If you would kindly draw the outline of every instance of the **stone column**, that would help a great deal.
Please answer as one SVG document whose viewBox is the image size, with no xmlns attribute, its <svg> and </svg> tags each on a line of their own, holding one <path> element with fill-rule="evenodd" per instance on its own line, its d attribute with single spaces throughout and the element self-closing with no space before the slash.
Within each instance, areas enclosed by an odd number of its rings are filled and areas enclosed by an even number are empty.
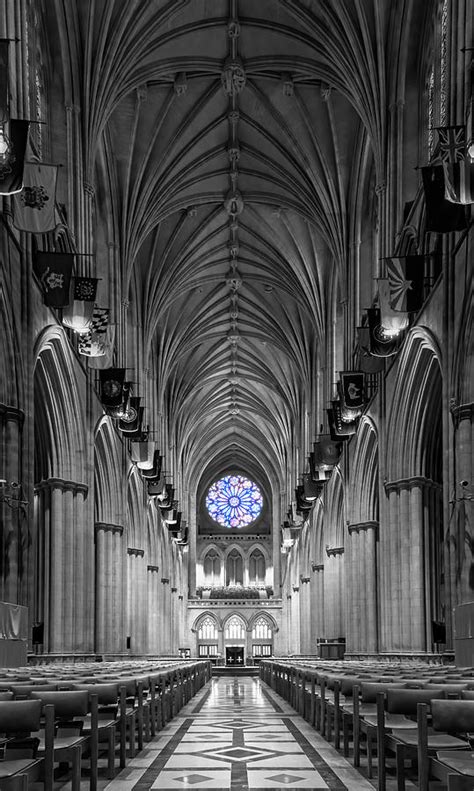
<svg viewBox="0 0 474 791">
<path fill-rule="evenodd" d="M 324 598 L 324 564 L 312 563 L 313 577 L 311 583 L 311 634 L 312 648 L 311 653 L 316 653 L 317 649 L 317 643 L 318 639 L 325 637 L 325 620 L 324 615 L 325 611 Z"/>
<path fill-rule="evenodd" d="M 44 599 L 43 611 L 44 615 L 44 651 L 50 653 L 89 653 L 92 649 L 91 626 L 84 610 L 83 592 L 85 587 L 93 588 L 93 568 L 83 568 L 88 563 L 81 537 L 81 555 L 76 557 L 78 535 L 84 528 L 83 502 L 88 492 L 87 485 L 55 478 L 40 482 L 36 489 L 44 509 L 38 516 L 38 524 L 41 528 L 41 543 L 38 547 L 38 566 L 42 566 L 44 577 L 44 591 L 37 590 Z M 77 586 L 82 586 L 81 593 L 76 590 Z"/>
<path fill-rule="evenodd" d="M 310 578 L 302 575 L 300 575 L 300 632 L 301 636 L 300 649 L 302 654 L 312 654 L 311 641 L 311 597 Z"/>
<path fill-rule="evenodd" d="M 14 407 L 0 404 L 0 478 L 6 482 L 0 490 L 4 498 L 0 503 L 0 521 L 2 528 L 0 567 L 0 600 L 27 605 L 28 585 L 27 573 L 28 569 L 29 520 L 31 514 L 28 510 L 28 505 L 22 484 L 24 478 L 22 466 L 22 436 L 25 413 Z"/>
<path fill-rule="evenodd" d="M 144 630 L 144 620 L 146 616 L 145 607 L 146 600 L 144 588 L 144 584 L 146 572 L 144 557 L 145 554 L 143 549 L 127 547 L 128 563 L 128 572 L 129 596 L 128 600 L 129 604 L 128 610 L 129 614 L 129 629 L 128 634 L 131 639 L 131 651 L 133 655 L 138 655 L 143 654 L 145 649 Z"/>
<path fill-rule="evenodd" d="M 371 520 L 365 522 L 349 524 L 348 529 L 350 538 L 351 554 L 352 579 L 348 593 L 348 619 L 351 625 L 347 637 L 347 653 L 367 653 L 372 654 L 378 652 L 378 630 L 376 541 L 378 526 L 378 522 Z"/>
<path fill-rule="evenodd" d="M 343 603 L 343 561 L 344 547 L 326 547 L 326 554 L 328 559 L 325 564 L 324 585 L 325 620 L 326 626 L 326 638 L 333 639 L 344 635 Z"/>
<path fill-rule="evenodd" d="M 384 651 L 431 651 L 432 586 L 439 585 L 440 581 L 433 578 L 430 572 L 430 542 L 437 540 L 433 535 L 433 525 L 431 521 L 435 515 L 430 507 L 430 489 L 441 491 L 440 485 L 422 476 L 408 478 L 385 483 L 385 488 L 389 496 L 389 528 L 392 534 L 388 564 L 390 569 L 390 584 L 385 593 L 385 605 L 391 614 L 391 629 Z"/>
<path fill-rule="evenodd" d="M 300 642 L 301 638 L 300 631 L 300 589 L 298 585 L 292 585 L 291 606 L 291 615 L 290 632 L 291 638 L 290 653 L 295 654 L 301 653 L 301 646 Z"/>
<path fill-rule="evenodd" d="M 159 618 L 159 579 L 158 575 L 159 567 L 155 565 L 147 565 L 147 574 L 148 606 L 147 612 L 148 622 L 148 653 L 155 654 L 159 654 L 159 631 L 160 627 Z"/>
<path fill-rule="evenodd" d="M 177 591 L 178 591 L 177 587 L 171 587 L 170 590 L 171 595 L 170 608 L 171 613 L 170 626 L 170 637 L 171 635 L 170 644 L 171 652 L 174 656 L 178 654 L 178 637 L 177 633 L 178 621 L 178 615 L 177 610 L 178 604 Z"/>
<path fill-rule="evenodd" d="M 161 653 L 164 655 L 170 655 L 171 651 L 171 601 L 170 592 L 168 587 L 170 582 L 169 578 L 161 578 L 162 587 L 162 591 L 160 599 L 161 603 L 160 614 L 160 629 L 162 637 L 161 648 Z"/>
<path fill-rule="evenodd" d="M 118 616 L 123 607 L 123 597 L 124 581 L 120 572 L 122 538 L 124 530 L 123 526 L 100 522 L 96 522 L 95 527 L 96 561 L 96 607 L 95 649 L 97 653 L 120 653 L 124 648 L 123 621 Z"/>
<path fill-rule="evenodd" d="M 454 496 L 451 505 L 449 528 L 450 541 L 448 547 L 450 551 L 452 572 L 448 583 L 450 590 L 450 596 L 453 606 L 472 600 L 472 591 L 471 566 L 474 561 L 474 553 L 468 550 L 467 543 L 458 535 L 461 524 L 467 525 L 467 529 L 474 524 L 473 502 L 474 484 L 473 427 L 474 403 L 451 405 L 451 413 L 453 421 L 455 434 L 455 465 Z M 447 634 L 453 630 L 451 626 Z M 459 550 L 455 549 L 459 544 Z"/>
</svg>

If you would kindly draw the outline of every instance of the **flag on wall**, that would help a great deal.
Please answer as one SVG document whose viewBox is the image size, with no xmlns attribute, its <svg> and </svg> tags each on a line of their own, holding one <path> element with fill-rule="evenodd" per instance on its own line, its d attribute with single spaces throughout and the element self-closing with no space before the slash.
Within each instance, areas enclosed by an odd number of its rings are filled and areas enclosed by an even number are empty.
<svg viewBox="0 0 474 791">
<path fill-rule="evenodd" d="M 39 163 L 25 162 L 23 174 L 23 189 L 14 196 L 14 226 L 20 230 L 33 233 L 44 233 L 56 227 L 55 204 L 56 183 L 58 167 L 52 165 L 46 165 Z"/>
<path fill-rule="evenodd" d="M 8 84 L 9 76 L 9 41 L 6 39 L 0 39 L 0 124 L 3 124 L 9 120 L 9 88 Z"/>
<path fill-rule="evenodd" d="M 106 352 L 106 347 L 107 331 L 109 322 L 110 312 L 109 308 L 94 307 L 93 312 L 91 325 L 89 331 L 81 335 L 78 344 L 78 350 L 80 354 L 90 357 L 104 356 Z"/>
<path fill-rule="evenodd" d="M 149 496 L 161 496 L 165 495 L 166 489 L 165 490 L 166 483 L 165 479 L 161 475 L 155 480 L 147 479 L 147 490 Z"/>
<path fill-rule="evenodd" d="M 370 339 L 370 353 L 375 356 L 380 357 L 387 357 L 392 356 L 398 352 L 400 345 L 400 337 L 387 335 L 381 325 L 380 309 L 376 308 L 367 309 Z"/>
<path fill-rule="evenodd" d="M 443 165 L 445 182 L 445 198 L 449 203 L 466 205 L 474 203 L 474 163 L 469 159 L 465 159 L 454 163 L 447 163 Z"/>
<path fill-rule="evenodd" d="M 381 278 L 377 280 L 379 305 L 380 309 L 380 323 L 383 330 L 387 335 L 398 335 L 408 327 L 409 323 L 408 313 L 393 309 L 392 304 L 392 294 L 389 278 Z"/>
<path fill-rule="evenodd" d="M 320 460 L 316 461 L 317 457 L 316 453 L 313 452 L 309 454 L 309 462 L 310 474 L 313 480 L 318 483 L 327 481 L 331 476 L 334 465 L 323 463 Z"/>
<path fill-rule="evenodd" d="M 465 157 L 466 149 L 466 128 L 462 125 L 457 126 L 437 127 L 439 146 L 439 151 L 442 162 L 451 163 L 461 160 Z"/>
<path fill-rule="evenodd" d="M 336 441 L 346 441 L 357 432 L 359 419 L 356 419 L 350 423 L 342 421 L 341 408 L 339 401 L 332 401 L 332 407 L 326 410 L 327 412 L 331 438 Z"/>
<path fill-rule="evenodd" d="M 62 308 L 68 305 L 70 292 L 70 285 L 74 259 L 74 254 L 64 253 L 37 252 L 34 259 L 33 266 L 33 270 L 40 282 L 43 293 L 44 302 L 47 306 L 55 308 Z"/>
<path fill-rule="evenodd" d="M 426 215 L 425 226 L 426 231 L 441 233 L 464 230 L 467 226 L 465 209 L 445 199 L 445 179 L 443 165 L 422 167 L 422 179 L 425 198 Z"/>
<path fill-rule="evenodd" d="M 309 501 L 313 501 L 322 495 L 324 488 L 324 482 L 315 481 L 310 473 L 305 473 L 303 476 L 303 488 L 304 498 Z"/>
<path fill-rule="evenodd" d="M 109 323 L 106 330 L 105 337 L 102 342 L 104 350 L 104 354 L 97 357 L 88 357 L 88 367 L 96 369 L 105 369 L 113 367 L 115 332 L 115 325 Z"/>
<path fill-rule="evenodd" d="M 4 130 L 9 141 L 9 150 L 4 157 L 0 157 L 0 195 L 7 195 L 14 194 L 21 191 L 23 186 L 23 176 L 25 153 L 27 144 L 29 127 L 29 122 L 22 120 L 12 120 L 8 123 L 5 123 Z"/>
<path fill-rule="evenodd" d="M 365 403 L 365 376 L 363 372 L 359 371 L 344 371 L 340 373 L 340 386 L 341 403 L 342 407 L 351 410 L 362 410 Z"/>
<path fill-rule="evenodd" d="M 162 462 L 162 458 L 158 449 L 154 451 L 153 460 L 153 466 L 150 468 L 141 470 L 142 476 L 146 479 L 155 479 L 159 477 L 161 472 Z"/>
<path fill-rule="evenodd" d="M 383 357 L 376 357 L 371 354 L 370 349 L 370 332 L 368 327 L 357 327 L 358 336 L 359 358 L 359 368 L 366 374 L 375 374 L 384 370 L 385 365 Z"/>
<path fill-rule="evenodd" d="M 140 407 L 141 397 L 131 397 L 129 407 L 126 415 L 119 420 L 118 427 L 129 439 L 130 435 L 134 435 L 138 432 L 141 432 L 141 427 L 144 411 L 144 407 Z"/>
<path fill-rule="evenodd" d="M 333 440 L 329 434 L 321 434 L 313 445 L 314 457 L 315 463 L 318 464 L 334 465 L 338 463 L 342 452 L 342 443 Z"/>
<path fill-rule="evenodd" d="M 100 371 L 100 398 L 104 407 L 118 407 L 122 403 L 125 372 L 125 368 L 109 368 Z"/>
<path fill-rule="evenodd" d="M 63 324 L 78 333 L 86 333 L 91 329 L 94 311 L 94 305 L 96 297 L 98 279 L 86 277 L 74 277 L 72 284 L 72 292 L 68 307 L 64 311 L 62 321 Z"/>
<path fill-rule="evenodd" d="M 386 259 L 386 272 L 390 289 L 390 304 L 393 310 L 404 312 L 418 312 L 422 307 L 424 300 L 424 279 L 425 255 L 410 255 L 402 257 L 393 256 Z"/>
</svg>

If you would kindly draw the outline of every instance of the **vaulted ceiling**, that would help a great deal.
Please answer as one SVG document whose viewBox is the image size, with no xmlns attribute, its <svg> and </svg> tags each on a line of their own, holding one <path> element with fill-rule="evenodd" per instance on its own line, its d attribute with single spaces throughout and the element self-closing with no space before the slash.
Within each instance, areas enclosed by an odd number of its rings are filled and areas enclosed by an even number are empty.
<svg viewBox="0 0 474 791">
<path fill-rule="evenodd" d="M 395 35 L 411 3 L 400 3 L 398 18 L 390 0 L 115 0 L 80 0 L 74 13 L 57 2 L 58 18 L 76 62 L 71 71 L 71 93 L 81 98 L 87 180 L 96 185 L 96 216 L 119 251 L 113 286 L 132 304 L 129 314 L 137 328 L 137 366 L 153 372 L 156 383 L 155 415 L 147 416 L 152 424 L 163 414 L 169 421 L 168 440 L 184 470 L 202 472 L 209 463 L 207 479 L 233 465 L 262 478 L 264 469 L 273 480 L 285 481 L 295 433 L 301 435 L 301 411 L 309 412 L 312 435 L 330 392 L 332 372 L 318 386 L 318 371 L 326 369 L 338 304 L 352 287 L 347 262 L 358 233 L 357 216 L 370 210 L 369 190 L 383 173 L 385 131 L 387 32 L 391 24 Z M 342 344 L 344 327 L 340 323 L 336 343 Z"/>
</svg>

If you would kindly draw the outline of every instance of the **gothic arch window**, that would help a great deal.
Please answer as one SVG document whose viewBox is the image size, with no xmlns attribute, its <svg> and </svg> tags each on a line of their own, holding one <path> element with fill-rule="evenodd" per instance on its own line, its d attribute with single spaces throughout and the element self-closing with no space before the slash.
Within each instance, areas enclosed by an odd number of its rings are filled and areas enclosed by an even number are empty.
<svg viewBox="0 0 474 791">
<path fill-rule="evenodd" d="M 237 615 L 233 615 L 227 622 L 225 628 L 225 640 L 231 639 L 244 640 L 246 632 L 245 625 L 241 618 Z"/>
<path fill-rule="evenodd" d="M 260 616 L 255 622 L 253 627 L 252 634 L 252 640 L 272 640 L 272 630 L 271 626 L 269 622 L 264 616 Z"/>
<path fill-rule="evenodd" d="M 237 549 L 233 549 L 228 555 L 226 563 L 226 586 L 239 585 L 243 585 L 243 563 L 241 554 L 239 553 Z"/>
<path fill-rule="evenodd" d="M 200 624 L 198 631 L 198 640 L 218 640 L 218 630 L 217 625 L 213 618 L 207 616 Z"/>
<path fill-rule="evenodd" d="M 218 585 L 220 581 L 221 567 L 221 561 L 220 557 L 214 549 L 210 549 L 205 557 L 203 566 L 205 582 L 206 585 Z"/>
<path fill-rule="evenodd" d="M 249 560 L 249 580 L 250 584 L 263 584 L 265 581 L 265 575 L 266 569 L 265 558 L 263 554 L 259 549 L 252 550 Z"/>
<path fill-rule="evenodd" d="M 249 525 L 257 519 L 261 512 L 263 504 L 263 499 L 260 490 L 256 484 L 243 476 L 239 475 L 227 475 L 212 484 L 207 493 L 205 504 L 210 517 L 220 525 L 230 528 L 239 528 Z"/>
</svg>

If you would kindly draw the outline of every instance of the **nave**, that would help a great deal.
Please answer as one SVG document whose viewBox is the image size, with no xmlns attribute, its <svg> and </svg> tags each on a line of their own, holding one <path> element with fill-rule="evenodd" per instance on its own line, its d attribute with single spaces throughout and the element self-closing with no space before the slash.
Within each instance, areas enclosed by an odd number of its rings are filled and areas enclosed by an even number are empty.
<svg viewBox="0 0 474 791">
<path fill-rule="evenodd" d="M 367 791 L 374 787 L 290 706 L 257 677 L 244 676 L 222 677 L 213 678 L 179 713 L 106 787 L 107 791 L 143 791 L 149 789 L 216 789 L 233 791 L 295 789 L 346 791 Z M 407 782 L 407 791 L 415 786 Z"/>
</svg>

